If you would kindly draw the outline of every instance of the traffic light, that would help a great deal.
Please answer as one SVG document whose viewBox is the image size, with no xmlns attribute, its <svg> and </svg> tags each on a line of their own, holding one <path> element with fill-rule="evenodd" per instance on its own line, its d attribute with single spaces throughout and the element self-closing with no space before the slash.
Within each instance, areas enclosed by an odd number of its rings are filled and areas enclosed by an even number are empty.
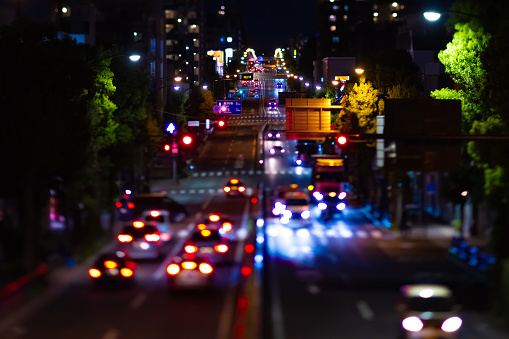
<svg viewBox="0 0 509 339">
<path fill-rule="evenodd" d="M 171 145 L 169 144 L 165 144 L 164 146 L 164 150 L 165 152 L 169 152 L 171 149 Z"/>
<path fill-rule="evenodd" d="M 219 128 L 220 127 L 225 127 L 226 123 L 225 125 L 225 120 L 220 120 L 217 122 Z"/>
<path fill-rule="evenodd" d="M 338 136 L 337 140 L 339 145 L 343 146 L 346 145 L 348 141 L 347 137 L 346 137 L 342 135 Z"/>
<path fill-rule="evenodd" d="M 184 135 L 182 138 L 182 142 L 183 144 L 188 146 L 192 144 L 193 142 L 193 138 L 189 135 Z"/>
</svg>

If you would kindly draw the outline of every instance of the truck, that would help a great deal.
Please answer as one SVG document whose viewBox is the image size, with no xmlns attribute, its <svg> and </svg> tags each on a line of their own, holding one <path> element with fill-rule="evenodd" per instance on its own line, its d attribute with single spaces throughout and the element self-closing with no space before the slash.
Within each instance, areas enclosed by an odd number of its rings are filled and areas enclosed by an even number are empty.
<svg viewBox="0 0 509 339">
<path fill-rule="evenodd" d="M 345 169 L 345 162 L 346 158 L 340 155 L 313 155 L 312 174 L 312 178 L 311 182 L 313 199 L 321 213 L 321 216 L 325 218 L 332 217 L 336 214 L 341 214 L 346 207 L 346 200 L 347 196 L 350 192 L 350 185 L 348 181 L 348 175 Z"/>
</svg>

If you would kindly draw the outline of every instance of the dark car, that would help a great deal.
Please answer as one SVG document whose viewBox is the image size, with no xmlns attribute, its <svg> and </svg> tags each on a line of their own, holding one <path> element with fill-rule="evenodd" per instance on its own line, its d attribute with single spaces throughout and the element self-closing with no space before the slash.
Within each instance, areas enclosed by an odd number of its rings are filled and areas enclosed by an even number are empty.
<svg viewBox="0 0 509 339">
<path fill-rule="evenodd" d="M 131 201 L 133 205 L 133 212 L 134 218 L 139 218 L 145 211 L 160 210 L 165 210 L 169 212 L 169 218 L 171 222 L 176 222 L 180 221 L 186 217 L 189 213 L 188 208 L 172 199 L 164 193 L 141 193 L 143 194 L 138 194 L 132 197 Z"/>
<path fill-rule="evenodd" d="M 163 256 L 162 241 L 157 227 L 150 225 L 144 225 L 144 223 L 140 221 L 136 221 L 131 225 L 124 226 L 118 237 L 117 235 L 118 243 L 117 248 L 127 254 L 133 259 L 157 259 Z"/>
<path fill-rule="evenodd" d="M 193 255 L 189 255 L 185 253 L 182 254 L 174 257 L 166 269 L 169 289 L 173 292 L 177 290 L 186 289 L 203 289 L 212 287 L 214 283 L 214 267 L 205 257 L 197 257 Z"/>
<path fill-rule="evenodd" d="M 217 264 L 226 262 L 228 258 L 227 255 L 229 248 L 228 243 L 228 239 L 222 236 L 220 230 L 203 229 L 205 230 L 197 230 L 192 233 L 189 239 L 187 239 L 184 245 L 184 251 L 197 257 L 206 258 L 211 264 Z"/>
<path fill-rule="evenodd" d="M 276 128 L 268 130 L 266 137 L 267 139 L 272 140 L 279 140 L 281 137 L 281 132 L 277 129 Z"/>
<path fill-rule="evenodd" d="M 276 83 L 276 88 L 279 88 L 277 89 L 282 88 L 283 88 L 283 84 L 281 82 L 277 82 L 279 83 Z"/>
<path fill-rule="evenodd" d="M 268 102 L 268 109 L 271 110 L 276 110 L 277 108 L 277 103 L 276 99 L 270 99 Z"/>
<path fill-rule="evenodd" d="M 237 179 L 230 179 L 223 189 L 225 193 L 226 193 L 228 197 L 233 196 L 244 196 L 246 192 L 246 188 L 242 182 L 241 182 Z"/>
<path fill-rule="evenodd" d="M 137 266 L 136 262 L 133 262 L 126 252 L 120 251 L 110 252 L 102 254 L 96 259 L 88 271 L 91 278 L 93 279 L 94 283 L 101 284 L 129 284 L 133 282 L 134 276 L 134 272 Z"/>
<path fill-rule="evenodd" d="M 273 146 L 269 151 L 270 155 L 273 156 L 283 156 L 285 152 L 284 148 L 281 146 Z"/>
</svg>

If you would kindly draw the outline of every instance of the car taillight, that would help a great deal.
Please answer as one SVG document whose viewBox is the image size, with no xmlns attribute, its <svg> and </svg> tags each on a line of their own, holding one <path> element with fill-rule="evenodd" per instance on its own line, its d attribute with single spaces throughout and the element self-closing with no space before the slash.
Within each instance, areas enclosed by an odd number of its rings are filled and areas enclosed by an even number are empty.
<svg viewBox="0 0 509 339">
<path fill-rule="evenodd" d="M 228 251 L 228 246 L 224 244 L 221 244 L 214 246 L 214 250 L 219 253 L 224 253 Z"/>
<path fill-rule="evenodd" d="M 224 192 L 226 192 L 227 193 L 231 191 L 231 188 L 229 186 L 225 186 L 224 188 Z"/>
<path fill-rule="evenodd" d="M 124 243 L 131 242 L 133 239 L 131 235 L 123 234 L 119 234 L 121 235 L 117 235 L 119 236 L 117 237 L 120 242 Z"/>
<path fill-rule="evenodd" d="M 203 230 L 206 229 L 206 225 L 202 223 L 201 223 L 197 225 L 197 227 L 199 230 Z"/>
<path fill-rule="evenodd" d="M 212 222 L 216 222 L 220 220 L 220 219 L 219 215 L 215 214 L 209 216 L 209 220 Z"/>
<path fill-rule="evenodd" d="M 171 235 L 167 233 L 163 233 L 160 235 L 161 239 L 161 240 L 166 241 L 167 241 L 171 239 Z"/>
<path fill-rule="evenodd" d="M 127 205 L 129 209 L 133 209 L 135 205 L 133 204 L 135 203 L 128 203 L 128 205 Z"/>
<path fill-rule="evenodd" d="M 412 316 L 407 318 L 406 318 L 402 321 L 402 325 L 405 330 L 413 332 L 417 332 L 421 330 L 423 328 L 423 324 L 421 320 L 417 317 L 416 316 Z"/>
<path fill-rule="evenodd" d="M 198 265 L 194 262 L 190 261 L 185 261 L 181 264 L 184 269 L 188 270 L 195 269 L 197 266 Z"/>
<path fill-rule="evenodd" d="M 198 249 L 196 246 L 192 245 L 188 245 L 184 247 L 185 252 L 188 253 L 195 253 L 199 250 Z"/>
<path fill-rule="evenodd" d="M 209 230 L 203 230 L 202 229 L 201 234 L 203 237 L 207 237 L 211 235 L 211 231 Z"/>
<path fill-rule="evenodd" d="M 244 192 L 245 191 L 245 187 L 243 186 L 239 186 L 238 191 L 240 192 Z"/>
<path fill-rule="evenodd" d="M 225 231 L 228 232 L 232 230 L 232 224 L 228 222 L 224 222 L 222 226 Z"/>
<path fill-rule="evenodd" d="M 180 269 L 180 267 L 176 264 L 170 264 L 167 268 L 166 270 L 169 275 L 175 275 L 179 273 Z"/>
<path fill-rule="evenodd" d="M 117 268 L 118 266 L 118 265 L 115 261 L 109 260 L 108 260 L 104 262 L 104 267 L 105 267 L 109 269 Z"/>
<path fill-rule="evenodd" d="M 150 215 L 153 217 L 158 217 L 160 214 L 160 212 L 156 210 L 152 210 L 151 212 L 150 210 Z"/>
<path fill-rule="evenodd" d="M 143 228 L 145 224 L 141 221 L 137 220 L 138 221 L 133 221 L 133 226 L 136 228 Z"/>
<path fill-rule="evenodd" d="M 144 237 L 146 241 L 151 242 L 156 242 L 160 240 L 160 236 L 157 234 L 146 234 Z"/>
<path fill-rule="evenodd" d="M 133 271 L 131 269 L 127 268 L 122 268 L 120 271 L 120 273 L 122 276 L 127 278 L 132 276 L 133 275 Z"/>
<path fill-rule="evenodd" d="M 212 273 L 213 269 L 212 266 L 206 263 L 201 263 L 198 268 L 200 272 L 204 274 L 208 274 Z"/>
<path fill-rule="evenodd" d="M 462 323 L 462 319 L 458 317 L 451 317 L 444 321 L 441 327 L 442 330 L 446 332 L 454 332 L 458 330 L 461 327 Z"/>
<path fill-rule="evenodd" d="M 116 202 L 115 204 L 117 208 L 121 208 L 122 207 L 122 203 L 120 202 Z"/>
<path fill-rule="evenodd" d="M 90 269 L 89 270 L 89 275 L 93 278 L 98 278 L 101 276 L 101 272 L 98 269 L 92 268 Z"/>
</svg>

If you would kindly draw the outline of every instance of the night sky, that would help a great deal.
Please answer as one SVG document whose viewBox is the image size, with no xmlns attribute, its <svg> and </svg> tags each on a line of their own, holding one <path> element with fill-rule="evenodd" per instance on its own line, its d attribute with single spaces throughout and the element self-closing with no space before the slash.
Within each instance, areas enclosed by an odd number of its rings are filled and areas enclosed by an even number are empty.
<svg viewBox="0 0 509 339">
<path fill-rule="evenodd" d="M 265 52 L 267 56 L 273 55 L 275 49 L 279 47 L 286 47 L 291 36 L 301 33 L 308 35 L 314 34 L 316 30 L 315 28 L 316 4 L 315 0 L 259 0 L 255 1 L 241 0 L 237 0 L 243 13 L 244 24 L 246 31 L 246 46 L 254 49 L 259 54 Z"/>
</svg>

